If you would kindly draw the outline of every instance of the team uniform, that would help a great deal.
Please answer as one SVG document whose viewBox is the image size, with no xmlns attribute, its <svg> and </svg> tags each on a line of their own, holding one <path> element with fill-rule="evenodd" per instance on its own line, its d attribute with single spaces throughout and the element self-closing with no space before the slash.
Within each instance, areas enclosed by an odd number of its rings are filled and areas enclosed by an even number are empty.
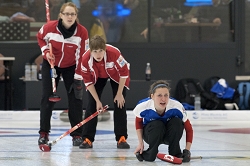
<svg viewBox="0 0 250 166">
<path fill-rule="evenodd" d="M 151 98 L 147 98 L 140 101 L 134 109 L 133 112 L 136 117 L 135 125 L 136 129 L 143 129 L 143 138 L 145 142 L 149 144 L 149 148 L 142 153 L 143 158 L 148 161 L 154 161 L 158 152 L 158 146 L 161 144 L 165 144 L 169 145 L 169 154 L 177 157 L 181 157 L 181 151 L 179 143 L 183 133 L 184 128 L 186 132 L 186 142 L 192 143 L 193 137 L 193 131 L 192 126 L 181 103 L 171 98 L 170 98 L 165 111 L 161 116 L 156 111 L 154 106 L 154 102 Z"/>
<path fill-rule="evenodd" d="M 122 93 L 124 98 L 126 97 L 126 90 L 129 89 L 130 76 L 129 71 L 129 64 L 124 58 L 121 54 L 120 50 L 112 45 L 106 44 L 106 52 L 101 62 L 96 62 L 91 55 L 91 51 L 89 50 L 85 52 L 82 58 L 82 74 L 84 82 L 86 87 L 93 84 L 100 99 L 103 90 L 109 78 L 112 89 L 113 93 L 113 98 L 116 96 L 119 84 L 119 78 L 126 78 L 125 86 Z M 127 139 L 127 121 L 126 106 L 122 107 L 123 108 L 118 108 L 116 103 L 114 103 L 114 131 L 116 138 L 117 142 L 121 136 L 125 136 Z M 96 117 L 83 126 L 83 139 L 88 138 L 93 143 L 96 133 L 97 119 Z M 86 118 L 96 112 L 96 102 L 89 91 L 87 91 L 88 97 L 88 102 L 86 110 L 85 117 Z"/>
<path fill-rule="evenodd" d="M 74 80 L 83 80 L 81 73 L 81 62 L 83 53 L 88 49 L 89 45 L 88 30 L 87 32 L 86 28 L 76 22 L 68 29 L 65 29 L 62 23 L 62 19 L 59 20 L 51 21 L 42 26 L 40 30 L 37 35 L 38 43 L 41 49 L 44 60 L 43 59 L 42 72 L 42 77 L 43 93 L 41 102 L 40 115 L 40 128 L 39 132 L 45 132 L 49 133 L 50 129 L 51 129 L 50 120 L 52 113 L 53 108 L 55 103 L 49 101 L 49 98 L 52 93 L 52 88 L 50 72 L 51 67 L 47 60 L 46 53 L 49 52 L 49 43 L 51 43 L 54 56 L 55 56 L 55 67 L 57 75 L 56 82 L 57 86 L 61 74 L 62 76 L 66 90 L 67 90 L 69 111 L 69 117 L 70 123 L 72 127 L 76 125 L 82 121 L 82 117 L 83 113 L 82 99 L 78 99 L 75 97 L 75 93 L 72 89 L 72 85 L 74 82 Z M 74 136 L 80 136 L 82 131 L 80 127 L 69 135 Z"/>
</svg>

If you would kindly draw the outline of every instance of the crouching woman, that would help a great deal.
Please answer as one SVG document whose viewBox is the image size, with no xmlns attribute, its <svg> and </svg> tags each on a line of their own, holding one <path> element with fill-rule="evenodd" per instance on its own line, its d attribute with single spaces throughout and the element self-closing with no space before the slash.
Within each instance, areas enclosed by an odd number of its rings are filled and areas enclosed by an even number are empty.
<svg viewBox="0 0 250 166">
<path fill-rule="evenodd" d="M 193 131 L 192 126 L 187 116 L 184 108 L 181 103 L 174 99 L 170 98 L 170 87 L 168 82 L 163 80 L 159 80 L 150 85 L 149 96 L 151 97 L 139 101 L 137 105 L 133 111 L 136 117 L 135 121 L 135 125 L 139 143 L 134 152 L 136 156 L 139 161 L 155 161 L 158 151 L 159 144 L 164 144 L 168 145 L 168 154 L 179 158 L 183 158 L 183 162 L 189 162 L 191 154 L 190 150 L 193 138 Z M 182 152 L 181 150 L 179 141 L 182 137 L 184 128 L 186 132 L 186 144 L 185 148 Z M 148 149 L 144 151 L 144 141 L 149 145 Z"/>
</svg>

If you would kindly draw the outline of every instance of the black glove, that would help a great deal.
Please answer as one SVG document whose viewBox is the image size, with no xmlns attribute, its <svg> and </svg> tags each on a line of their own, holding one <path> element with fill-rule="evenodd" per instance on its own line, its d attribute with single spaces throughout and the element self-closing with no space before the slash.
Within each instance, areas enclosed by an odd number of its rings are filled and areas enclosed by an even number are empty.
<svg viewBox="0 0 250 166">
<path fill-rule="evenodd" d="M 183 162 L 189 162 L 191 157 L 191 154 L 189 150 L 185 149 L 183 151 Z"/>
<path fill-rule="evenodd" d="M 83 94 L 83 80 L 78 80 L 74 79 L 74 81 L 71 87 L 69 93 L 72 89 L 72 86 L 74 91 L 74 92 L 76 100 L 77 99 L 78 99 L 82 100 Z"/>
</svg>

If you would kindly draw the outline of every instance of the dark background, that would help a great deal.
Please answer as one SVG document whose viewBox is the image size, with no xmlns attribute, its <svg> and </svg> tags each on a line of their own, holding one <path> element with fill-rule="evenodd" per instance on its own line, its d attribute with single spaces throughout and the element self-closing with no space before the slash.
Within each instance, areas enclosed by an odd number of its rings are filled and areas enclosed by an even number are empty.
<svg viewBox="0 0 250 166">
<path fill-rule="evenodd" d="M 237 46 L 235 42 L 230 44 L 211 46 L 203 44 L 193 46 L 186 44 L 183 48 L 182 45 L 172 45 L 163 46 L 152 44 L 132 46 L 126 45 L 117 45 L 126 59 L 130 63 L 131 71 L 131 80 L 144 80 L 139 83 L 142 85 L 146 84 L 145 77 L 145 71 L 146 63 L 150 61 L 152 72 L 152 80 L 164 79 L 169 80 L 172 88 L 171 93 L 174 95 L 175 86 L 178 80 L 182 78 L 190 77 L 199 79 L 202 82 L 209 77 L 216 75 L 224 78 L 229 82 L 233 82 L 235 78 L 235 75 L 239 74 L 239 67 L 236 66 Z M 25 82 L 20 79 L 24 74 L 24 67 L 26 62 L 32 62 L 34 58 L 41 52 L 36 42 L 32 43 L 21 43 L 1 44 L 1 53 L 7 56 L 13 56 L 16 58 L 14 62 L 12 70 L 14 94 L 13 99 L 13 110 L 26 110 L 25 99 L 26 95 L 25 86 Z M 131 89 L 128 93 L 128 97 L 131 97 L 138 101 L 140 98 L 134 97 L 140 94 L 145 94 L 146 97 L 149 86 L 139 86 L 139 88 Z M 26 88 L 32 88 L 33 95 L 32 100 L 40 102 L 41 94 L 37 92 L 42 88 L 38 85 Z M 38 104 L 37 108 L 39 108 Z"/>
<path fill-rule="evenodd" d="M 248 65 L 250 33 L 249 32 L 250 27 L 248 21 L 250 17 L 249 11 L 245 10 L 245 0 L 236 1 L 235 22 L 235 42 L 221 43 L 140 43 L 110 43 L 119 48 L 126 60 L 130 63 L 131 71 L 131 80 L 145 80 L 145 71 L 146 63 L 150 62 L 152 70 L 152 80 L 164 79 L 169 80 L 172 88 L 171 93 L 173 97 L 176 84 L 180 79 L 190 77 L 199 79 L 203 84 L 204 80 L 212 76 L 218 76 L 226 79 L 229 84 L 234 84 L 236 75 L 249 75 Z M 32 62 L 36 56 L 40 54 L 40 50 L 37 43 L 28 41 L 26 42 L 0 42 L 0 51 L 3 55 L 17 58 L 15 59 L 13 66 L 13 70 L 12 74 L 13 78 L 13 110 L 23 110 L 28 109 L 26 106 L 26 99 L 25 82 L 24 82 L 18 78 L 24 76 L 24 66 L 26 62 Z M 136 102 L 126 104 L 132 106 L 140 99 L 138 94 L 147 97 L 147 92 L 150 86 L 141 86 L 141 88 L 131 89 L 128 93 L 128 97 L 127 101 L 135 100 Z M 33 101 L 40 101 L 41 95 L 34 90 L 34 94 Z M 0 98 L 0 109 L 3 109 L 3 95 L 1 95 Z M 3 94 L 3 89 L 3 84 L 0 84 L 0 93 Z M 244 63 L 237 64 L 237 58 L 241 60 Z M 141 81 L 141 84 L 145 84 L 146 81 Z M 39 89 L 40 87 L 31 87 Z M 106 103 L 111 105 L 113 103 Z M 38 104 L 37 109 L 40 108 Z"/>
</svg>

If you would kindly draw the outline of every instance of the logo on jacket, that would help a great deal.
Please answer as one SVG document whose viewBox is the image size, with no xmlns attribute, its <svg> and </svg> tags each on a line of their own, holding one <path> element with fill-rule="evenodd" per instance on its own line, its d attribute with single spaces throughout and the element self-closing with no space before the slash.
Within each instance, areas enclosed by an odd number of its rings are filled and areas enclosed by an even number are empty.
<svg viewBox="0 0 250 166">
<path fill-rule="evenodd" d="M 118 63 L 120 67 L 122 67 L 126 64 L 126 60 L 120 55 L 118 59 L 117 58 L 117 63 Z"/>
<path fill-rule="evenodd" d="M 106 62 L 106 68 L 113 68 L 114 64 L 114 62 Z"/>
</svg>

